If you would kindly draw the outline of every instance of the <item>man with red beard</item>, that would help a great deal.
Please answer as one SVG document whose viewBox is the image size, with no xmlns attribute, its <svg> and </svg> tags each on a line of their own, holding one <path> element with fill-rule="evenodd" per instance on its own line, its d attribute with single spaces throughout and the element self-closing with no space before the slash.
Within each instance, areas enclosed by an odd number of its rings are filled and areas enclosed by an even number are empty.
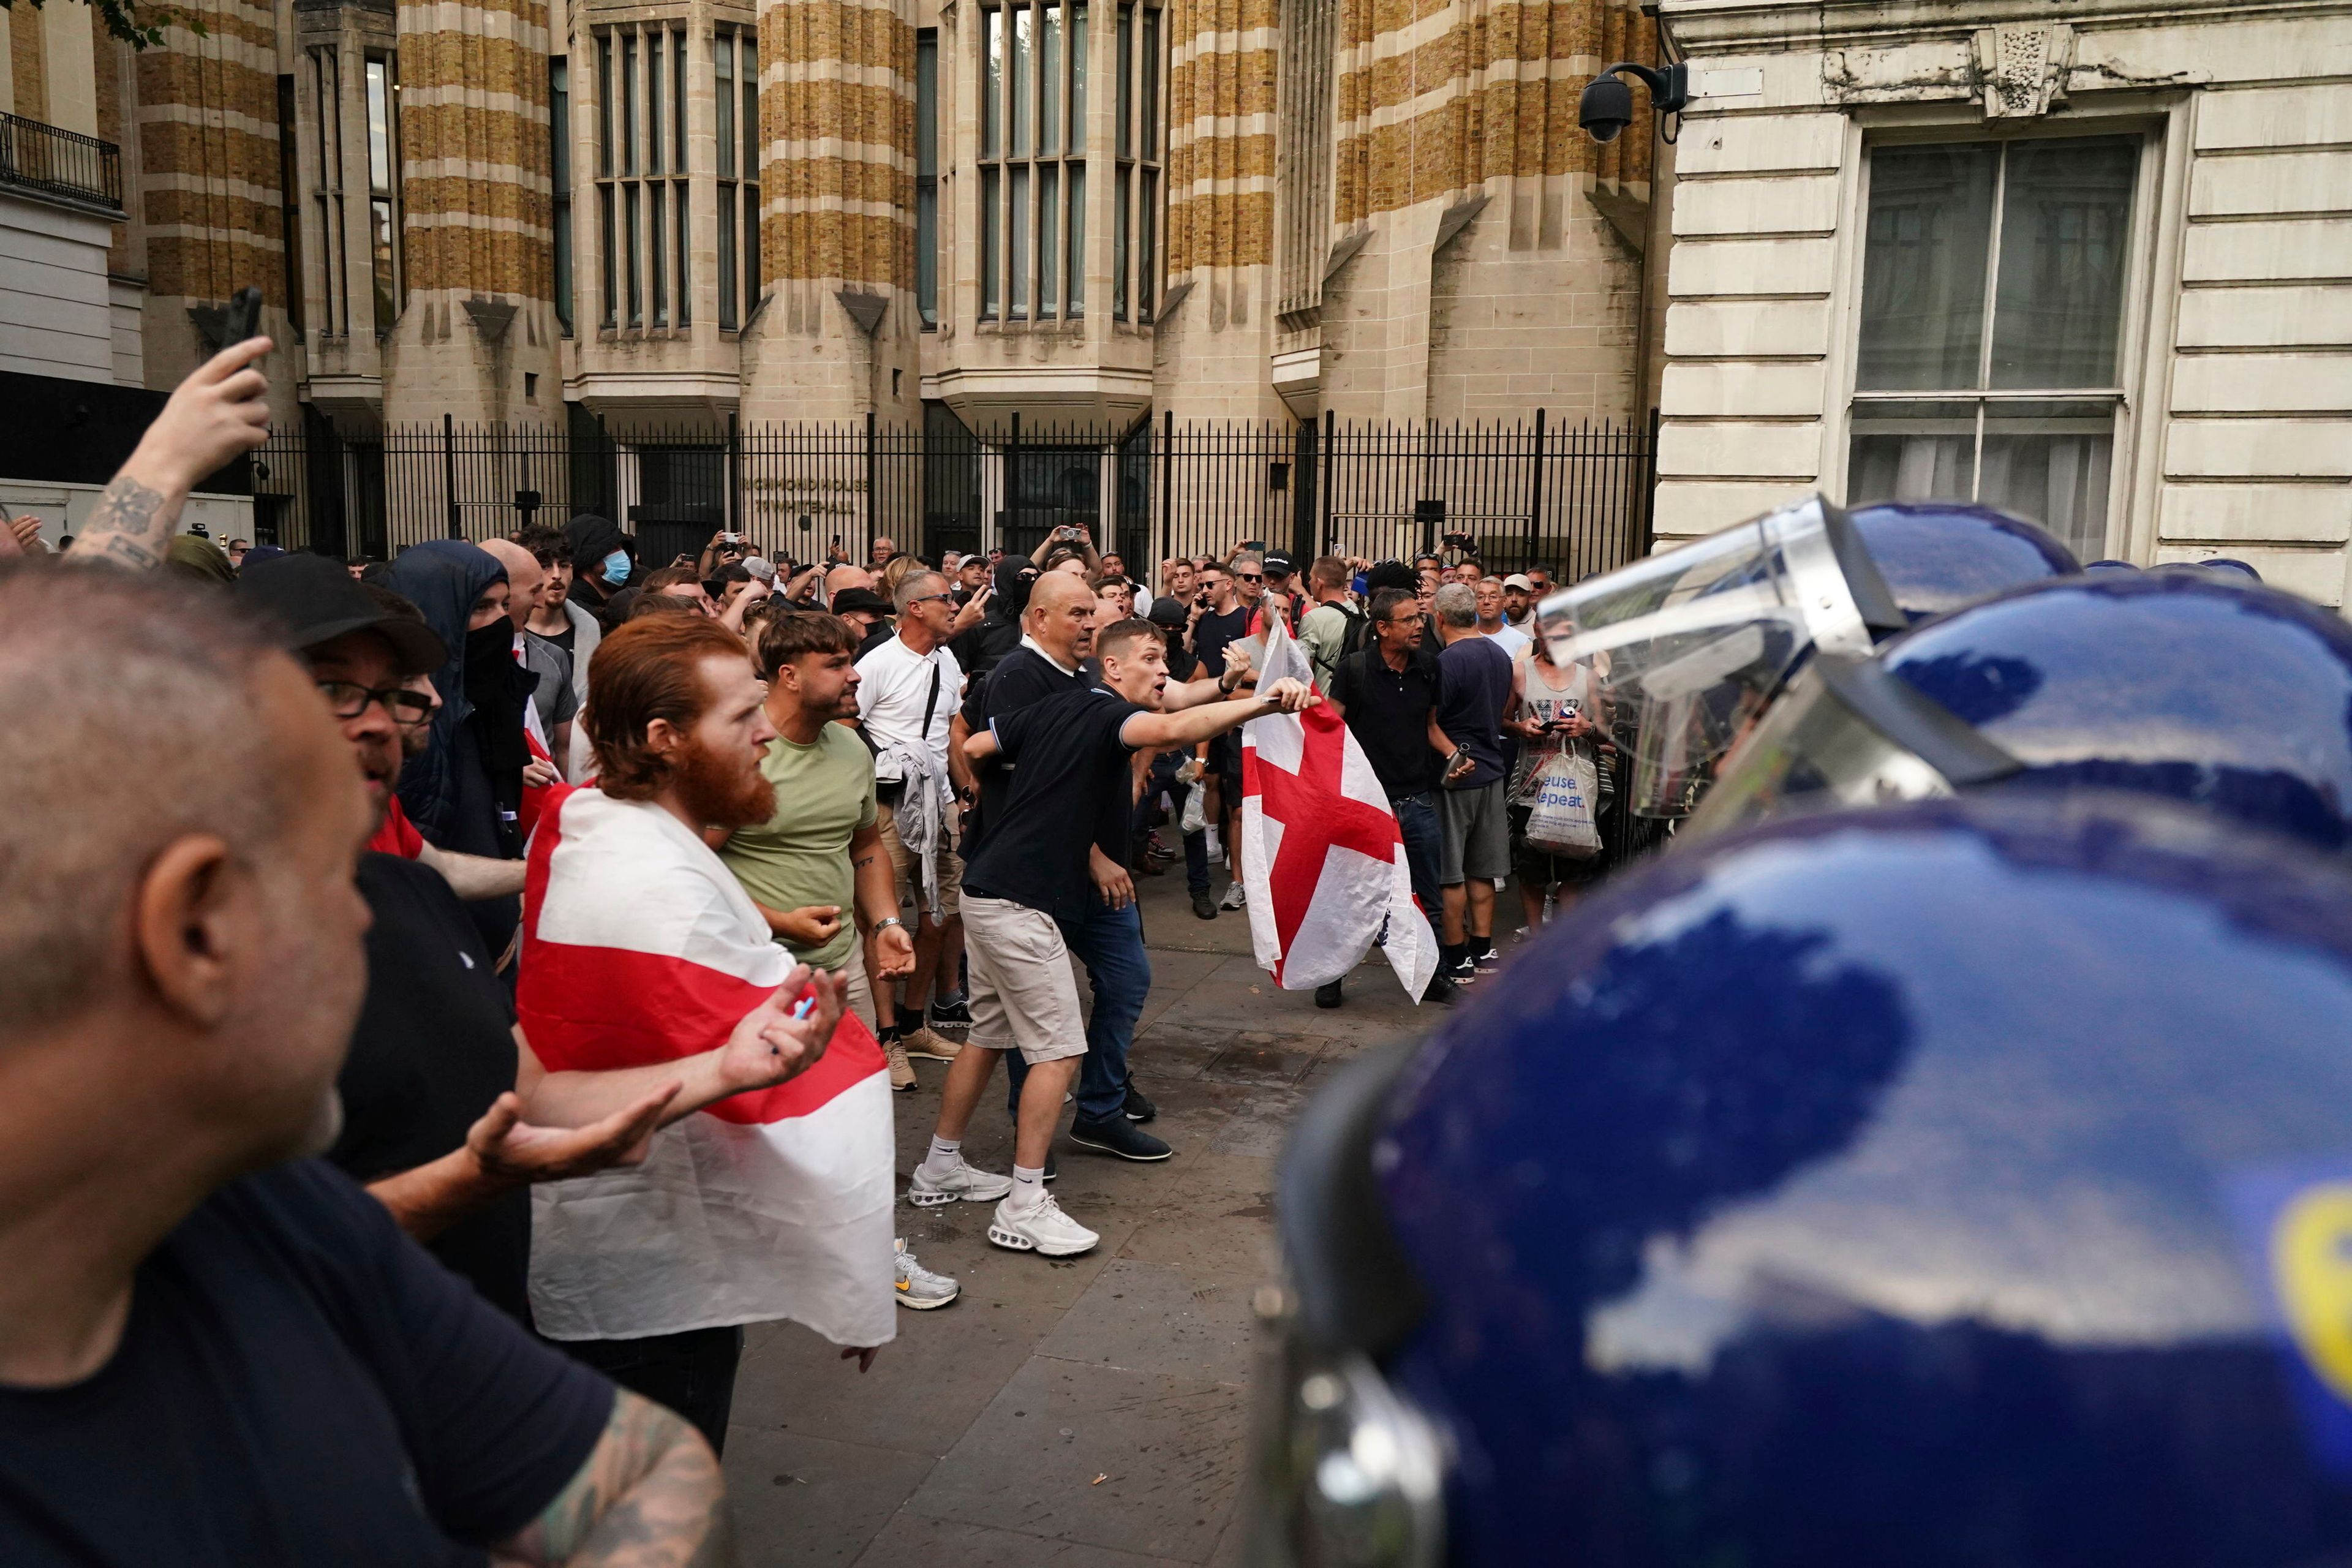
<svg viewBox="0 0 2352 1568">
<path fill-rule="evenodd" d="M 766 824 L 776 801 L 759 763 L 776 732 L 763 710 L 764 690 L 740 638 L 709 618 L 661 616 L 631 620 L 602 640 L 592 661 L 588 715 L 598 787 L 575 791 L 542 818 L 530 847 L 518 1007 L 533 1052 L 558 1080 L 658 1087 L 724 1045 L 753 1017 L 809 1015 L 821 1027 L 822 1057 L 790 1081 L 719 1100 L 655 1134 L 643 1164 L 535 1190 L 530 1301 L 537 1329 L 621 1384 L 684 1415 L 718 1447 L 724 1438 L 744 1324 L 789 1319 L 803 1322 L 865 1363 L 895 1330 L 894 1146 L 883 1056 L 870 1031 L 843 1013 L 841 979 L 793 963 L 740 884 L 705 840 L 706 831 Z"/>
</svg>

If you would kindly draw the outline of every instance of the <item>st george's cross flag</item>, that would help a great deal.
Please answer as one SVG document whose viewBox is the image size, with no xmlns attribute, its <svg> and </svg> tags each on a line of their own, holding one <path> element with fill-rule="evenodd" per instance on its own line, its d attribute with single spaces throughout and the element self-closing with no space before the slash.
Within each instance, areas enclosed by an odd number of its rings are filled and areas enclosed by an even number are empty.
<svg viewBox="0 0 2352 1568">
<path fill-rule="evenodd" d="M 656 1132 L 642 1165 L 534 1187 L 530 1289 L 536 1328 L 554 1340 L 626 1338 L 790 1318 L 839 1345 L 875 1346 L 893 1338 L 895 1142 L 884 1058 L 870 1030 L 845 1012 L 822 1060 L 785 1084 L 719 1100 Z M 669 1062 L 721 1047 L 742 1016 L 773 994 L 793 965 L 731 873 L 702 840 L 660 806 L 574 789 L 542 817 L 529 851 L 518 1011 L 528 1043 L 548 1071 L 614 1069 Z"/>
<path fill-rule="evenodd" d="M 1407 992 L 1418 1001 L 1428 987 L 1438 960 L 1436 935 L 1413 896 L 1402 833 L 1388 799 L 1358 740 L 1327 705 L 1295 714 L 1273 714 L 1244 725 L 1241 859 L 1255 957 L 1284 990 L 1311 989 L 1349 974 L 1376 939 Z M 1261 689 L 1285 677 L 1311 680 L 1309 662 L 1278 621 L 1270 626 L 1258 676 Z"/>
</svg>

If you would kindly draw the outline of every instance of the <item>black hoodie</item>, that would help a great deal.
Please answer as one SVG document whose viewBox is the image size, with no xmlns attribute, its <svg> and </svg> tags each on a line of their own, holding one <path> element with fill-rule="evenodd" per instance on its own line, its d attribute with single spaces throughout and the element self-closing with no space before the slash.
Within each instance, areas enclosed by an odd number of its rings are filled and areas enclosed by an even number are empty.
<svg viewBox="0 0 2352 1568">
<path fill-rule="evenodd" d="M 593 613 L 601 614 L 608 601 L 623 584 L 606 583 L 600 574 L 603 561 L 616 549 L 630 552 L 631 542 L 616 522 L 594 513 L 583 513 L 572 518 L 563 530 L 572 549 L 574 575 L 572 596 Z"/>
<path fill-rule="evenodd" d="M 993 570 L 993 590 L 982 622 L 957 637 L 950 649 L 971 681 L 967 690 L 974 690 L 999 660 L 1020 644 L 1021 620 L 1039 569 L 1026 557 L 1006 556 Z"/>
</svg>

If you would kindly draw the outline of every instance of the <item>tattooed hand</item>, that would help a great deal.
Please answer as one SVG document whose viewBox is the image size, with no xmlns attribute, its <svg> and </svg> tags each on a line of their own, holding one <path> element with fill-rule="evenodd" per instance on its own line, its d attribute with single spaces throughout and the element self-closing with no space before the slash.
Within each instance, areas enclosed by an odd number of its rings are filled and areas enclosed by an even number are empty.
<svg viewBox="0 0 2352 1568">
<path fill-rule="evenodd" d="M 234 458 L 264 444 L 268 435 L 267 380 L 254 365 L 273 345 L 268 337 L 257 337 L 225 349 L 189 375 L 175 391 L 106 490 L 76 538 L 70 553 L 76 558 L 102 559 L 141 570 L 161 563 L 187 494 L 194 485 Z"/>
</svg>

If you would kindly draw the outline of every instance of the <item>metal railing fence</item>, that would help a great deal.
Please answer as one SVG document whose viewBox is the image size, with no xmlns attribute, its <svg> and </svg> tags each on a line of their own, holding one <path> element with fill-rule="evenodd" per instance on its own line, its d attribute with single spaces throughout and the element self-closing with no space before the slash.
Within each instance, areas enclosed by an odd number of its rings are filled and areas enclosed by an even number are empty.
<svg viewBox="0 0 2352 1568">
<path fill-rule="evenodd" d="M 1371 559 L 1470 552 L 1499 573 L 1542 565 L 1568 583 L 1647 552 L 1656 422 L 1554 424 L 1540 410 L 1527 423 L 1488 426 L 1317 423 L 1180 424 L 1169 416 L 1119 430 L 1026 425 L 1016 416 L 982 436 L 938 408 L 920 426 L 836 425 L 639 428 L 407 426 L 345 437 L 320 421 L 275 433 L 253 461 L 257 536 L 288 547 L 382 559 L 430 537 L 482 539 L 593 511 L 624 523 L 647 564 L 698 552 L 714 531 L 740 531 L 765 556 L 807 563 L 836 548 L 863 560 L 878 536 L 933 559 L 943 550 L 1030 552 L 1059 527 L 1082 526 L 1140 574 L 1171 554 L 1222 555 L 1249 542 L 1287 550 L 1302 562 L 1326 552 Z"/>
</svg>

